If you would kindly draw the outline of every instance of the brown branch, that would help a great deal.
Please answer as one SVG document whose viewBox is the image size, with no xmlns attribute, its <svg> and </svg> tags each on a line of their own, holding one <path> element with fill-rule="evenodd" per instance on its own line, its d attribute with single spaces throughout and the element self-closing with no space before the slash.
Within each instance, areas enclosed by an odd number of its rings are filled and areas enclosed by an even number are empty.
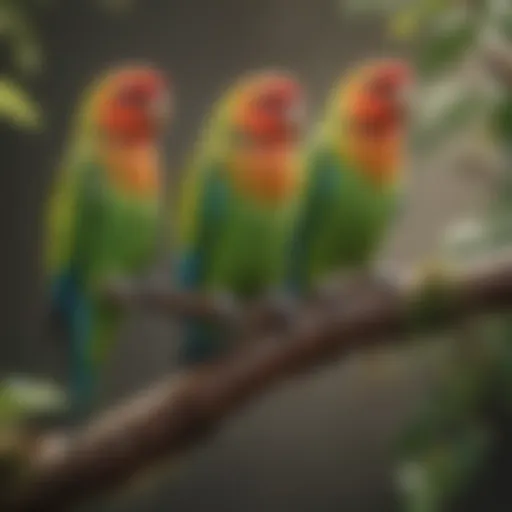
<svg viewBox="0 0 512 512">
<path fill-rule="evenodd" d="M 238 305 L 224 298 L 193 292 L 171 290 L 144 283 L 126 281 L 109 284 L 106 288 L 104 297 L 114 305 L 126 308 L 132 306 L 139 307 L 169 316 L 192 317 L 200 317 L 215 322 L 229 322 L 233 318 L 239 316 Z"/>
<path fill-rule="evenodd" d="M 409 277 L 401 281 L 395 294 L 378 287 L 362 295 L 346 308 L 309 306 L 298 318 L 294 329 L 285 335 L 268 337 L 248 346 L 228 358 L 200 368 L 193 372 L 168 379 L 132 400 L 65 438 L 60 450 L 39 449 L 32 458 L 26 478 L 22 482 L 9 506 L 1 507 L 2 511 L 31 512 L 62 511 L 125 483 L 138 472 L 166 458 L 175 457 L 207 437 L 228 416 L 256 395 L 268 389 L 277 382 L 353 351 L 381 344 L 386 339 L 403 335 L 419 326 L 426 325 L 411 313 L 418 310 L 419 298 L 424 297 L 432 280 L 416 283 Z M 509 254 L 504 262 L 493 262 L 491 266 L 461 270 L 438 289 L 447 300 L 439 302 L 436 329 L 479 313 L 504 309 L 512 305 L 512 263 Z"/>
<path fill-rule="evenodd" d="M 227 295 L 206 294 L 197 292 L 175 290 L 149 283 L 133 282 L 127 281 L 112 283 L 106 287 L 105 296 L 108 301 L 115 306 L 124 308 L 135 307 L 151 311 L 168 317 L 193 318 L 199 318 L 214 323 L 220 323 L 236 329 L 237 332 L 250 333 L 260 332 L 260 329 L 271 329 L 282 324 L 282 312 L 278 311 L 275 306 L 264 300 L 243 304 L 231 296 Z"/>
</svg>

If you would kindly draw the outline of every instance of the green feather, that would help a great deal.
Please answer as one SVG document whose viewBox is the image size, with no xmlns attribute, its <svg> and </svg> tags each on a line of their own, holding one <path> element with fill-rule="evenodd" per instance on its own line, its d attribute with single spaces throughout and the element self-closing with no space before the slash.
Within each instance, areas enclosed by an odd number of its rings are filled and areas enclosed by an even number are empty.
<svg viewBox="0 0 512 512">
<path fill-rule="evenodd" d="M 395 185 L 387 186 L 379 186 L 371 182 L 362 171 L 347 164 L 337 153 L 329 143 L 319 142 L 312 149 L 306 159 L 306 183 L 299 223 L 296 248 L 294 256 L 298 261 L 296 265 L 297 273 L 294 279 L 301 289 L 308 289 L 317 281 L 338 270 L 353 270 L 368 264 L 379 247 L 381 240 L 394 216 L 397 208 L 398 195 Z"/>
</svg>

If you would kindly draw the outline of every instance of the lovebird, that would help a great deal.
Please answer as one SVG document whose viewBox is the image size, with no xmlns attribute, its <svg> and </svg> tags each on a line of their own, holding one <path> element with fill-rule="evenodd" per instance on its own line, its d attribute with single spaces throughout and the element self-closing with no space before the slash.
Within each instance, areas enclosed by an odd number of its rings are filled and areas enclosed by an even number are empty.
<svg viewBox="0 0 512 512">
<path fill-rule="evenodd" d="M 336 271 L 364 270 L 371 264 L 382 239 L 396 215 L 402 194 L 402 170 L 405 153 L 407 100 L 413 81 L 412 71 L 404 61 L 385 59 L 364 63 L 342 78 L 329 99 L 324 116 L 304 156 L 304 171 L 305 181 L 296 229 L 293 254 L 289 268 L 290 274 L 289 281 L 291 289 L 298 294 L 306 294 Z"/>
<path fill-rule="evenodd" d="M 52 317 L 60 319 L 70 350 L 70 387 L 71 407 L 81 412 L 89 409 L 96 397 L 98 380 L 112 350 L 122 319 L 121 312 L 106 302 L 102 292 L 107 280 L 137 276 L 146 270 L 156 252 L 162 176 L 161 139 L 170 116 L 170 92 L 167 80 L 160 71 L 150 66 L 136 65 L 112 70 L 93 84 L 79 110 L 72 135 L 46 205 L 44 261 L 49 290 Z"/>
<path fill-rule="evenodd" d="M 301 137 L 305 111 L 305 94 L 297 79 L 285 72 L 263 71 L 240 78 L 214 107 L 184 179 L 177 225 L 178 253 L 176 283 L 179 288 L 251 300 L 262 296 L 277 297 L 285 280 L 297 204 L 301 189 L 300 160 Z M 223 352 L 228 347 L 226 333 L 203 322 L 192 321 L 186 326 L 179 358 L 182 365 L 188 365 L 203 362 Z"/>
</svg>

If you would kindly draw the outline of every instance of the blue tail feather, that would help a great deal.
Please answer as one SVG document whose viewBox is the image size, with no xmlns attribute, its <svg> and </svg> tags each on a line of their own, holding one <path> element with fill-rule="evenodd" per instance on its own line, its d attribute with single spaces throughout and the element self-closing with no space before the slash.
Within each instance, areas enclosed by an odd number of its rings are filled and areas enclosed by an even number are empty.
<svg viewBox="0 0 512 512">
<path fill-rule="evenodd" d="M 51 295 L 53 310 L 63 319 L 70 351 L 69 383 L 72 405 L 75 409 L 82 411 L 88 407 L 94 394 L 94 370 L 91 358 L 91 343 L 94 327 L 94 313 L 91 301 L 83 292 L 78 281 L 71 272 L 66 272 L 54 280 L 51 287 Z"/>
</svg>

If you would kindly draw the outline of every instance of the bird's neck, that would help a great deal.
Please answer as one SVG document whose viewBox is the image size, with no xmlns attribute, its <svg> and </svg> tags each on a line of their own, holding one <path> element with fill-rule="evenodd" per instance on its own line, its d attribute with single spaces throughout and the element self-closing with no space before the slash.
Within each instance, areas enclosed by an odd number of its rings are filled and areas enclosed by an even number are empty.
<svg viewBox="0 0 512 512">
<path fill-rule="evenodd" d="M 402 134 L 398 132 L 393 132 L 380 137 L 362 137 L 349 134 L 341 138 L 341 143 L 335 144 L 335 149 L 346 162 L 352 167 L 356 168 L 366 176 L 370 182 L 380 187 L 394 184 L 398 179 L 403 165 L 404 147 Z"/>
<path fill-rule="evenodd" d="M 258 156 L 241 154 L 235 155 L 227 162 L 227 170 L 234 185 L 241 193 L 258 201 L 269 205 L 278 206 L 284 204 L 296 195 L 298 190 L 300 181 L 298 155 L 293 151 L 286 151 L 281 154 L 273 155 L 262 154 Z"/>
<path fill-rule="evenodd" d="M 131 144 L 127 145 L 112 143 L 102 145 L 101 150 L 101 155 L 110 178 L 117 188 L 129 194 L 141 197 L 156 196 L 160 187 L 160 170 L 159 153 L 154 144 L 145 143 Z"/>
</svg>

